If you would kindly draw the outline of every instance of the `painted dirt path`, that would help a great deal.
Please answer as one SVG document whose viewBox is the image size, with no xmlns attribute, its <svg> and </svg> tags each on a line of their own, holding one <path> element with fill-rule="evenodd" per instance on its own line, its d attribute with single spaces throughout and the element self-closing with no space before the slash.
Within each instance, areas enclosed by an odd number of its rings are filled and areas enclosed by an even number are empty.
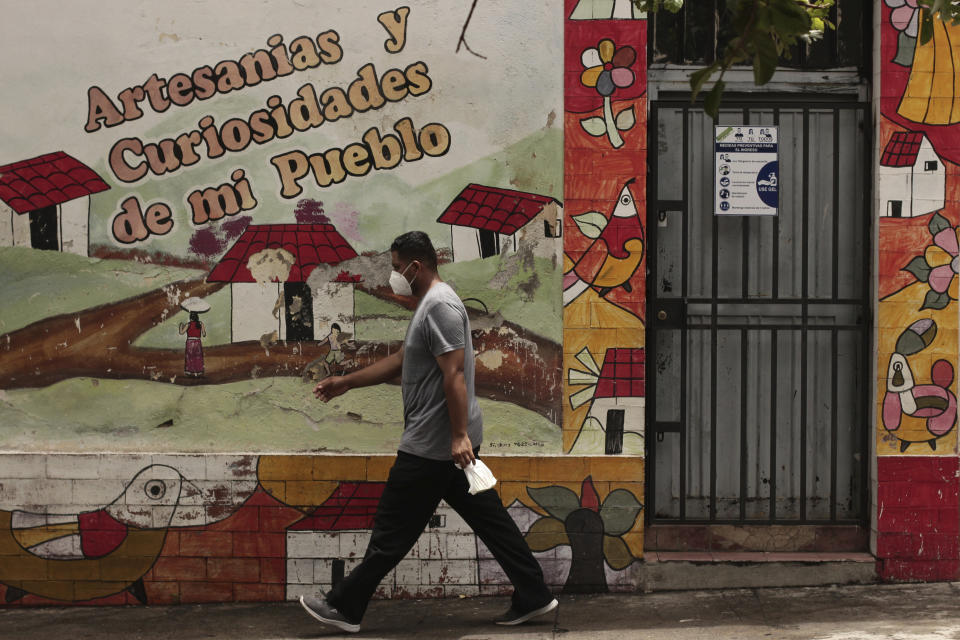
<svg viewBox="0 0 960 640">
<path fill-rule="evenodd" d="M 152 349 L 132 346 L 140 335 L 179 312 L 179 302 L 186 297 L 206 297 L 226 285 L 198 280 L 180 281 L 138 296 L 83 311 L 48 318 L 0 337 L 0 389 L 41 387 L 74 377 L 159 380 L 182 385 L 227 383 L 261 377 L 300 376 L 307 365 L 328 351 L 314 342 L 281 342 L 266 346 L 253 341 L 204 348 L 205 377 L 193 378 L 183 375 L 184 358 L 182 349 Z M 561 384 L 561 346 L 503 320 L 494 327 L 489 320 L 473 331 L 475 351 L 488 356 L 477 359 L 476 391 L 481 397 L 510 402 L 534 411 L 559 424 L 561 409 L 555 399 Z M 349 362 L 348 370 L 361 367 L 400 348 L 400 342 L 388 343 L 361 343 L 342 349 Z M 367 290 L 373 295 L 381 294 L 376 290 Z"/>
</svg>

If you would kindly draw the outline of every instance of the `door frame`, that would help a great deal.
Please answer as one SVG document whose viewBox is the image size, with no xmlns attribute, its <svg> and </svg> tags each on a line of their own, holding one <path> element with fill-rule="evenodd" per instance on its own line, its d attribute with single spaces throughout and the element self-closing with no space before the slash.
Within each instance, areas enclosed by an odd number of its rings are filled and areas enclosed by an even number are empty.
<svg viewBox="0 0 960 640">
<path fill-rule="evenodd" d="M 770 520 L 724 520 L 715 518 L 703 519 L 686 518 L 682 510 L 680 518 L 655 518 L 656 464 L 655 442 L 660 432 L 679 432 L 681 440 L 680 489 L 684 493 L 686 485 L 685 433 L 680 422 L 662 429 L 656 418 L 656 352 L 658 321 L 655 314 L 657 302 L 657 233 L 660 211 L 687 202 L 688 194 L 684 194 L 684 200 L 660 202 L 658 198 L 658 144 L 659 128 L 658 107 L 676 107 L 702 111 L 703 101 L 691 104 L 689 93 L 661 91 L 649 104 L 648 124 L 647 237 L 647 297 L 646 304 L 648 362 L 652 363 L 647 372 L 645 490 L 651 508 L 644 509 L 646 526 L 661 524 L 710 526 L 715 525 L 763 526 L 774 525 L 842 525 L 869 526 L 871 497 L 874 492 L 870 473 L 875 455 L 874 441 L 876 429 L 876 329 L 874 322 L 876 305 L 875 256 L 877 225 L 873 188 L 875 169 L 873 161 L 875 128 L 872 106 L 861 94 L 802 95 L 787 93 L 758 92 L 737 94 L 727 91 L 721 106 L 722 110 L 786 107 L 830 108 L 835 107 L 859 109 L 863 114 L 863 160 L 864 226 L 862 231 L 863 253 L 863 317 L 861 323 L 864 328 L 863 351 L 860 364 L 862 387 L 860 402 L 864 425 L 857 441 L 864 458 L 860 471 L 861 493 L 857 521 L 843 520 L 824 521 L 807 518 L 801 499 L 801 519 L 777 519 L 775 510 Z M 809 146 L 804 144 L 803 172 L 805 179 L 809 171 Z M 688 129 L 685 111 L 682 147 L 688 147 Z M 660 304 L 673 302 L 682 308 L 683 301 L 676 298 L 659 299 Z M 681 405 L 686 402 L 686 383 L 681 388 Z M 689 167 L 685 163 L 683 182 L 687 184 Z M 686 358 L 686 343 L 682 341 L 682 358 Z M 677 310 L 683 324 L 685 319 L 681 308 Z M 806 474 L 805 468 L 801 466 L 801 474 Z"/>
</svg>

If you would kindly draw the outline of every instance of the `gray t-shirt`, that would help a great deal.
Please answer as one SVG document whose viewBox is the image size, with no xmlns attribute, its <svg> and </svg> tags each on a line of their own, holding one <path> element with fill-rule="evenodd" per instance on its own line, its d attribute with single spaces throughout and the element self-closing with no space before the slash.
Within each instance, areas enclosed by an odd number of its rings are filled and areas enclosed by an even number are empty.
<svg viewBox="0 0 960 640">
<path fill-rule="evenodd" d="M 450 286 L 441 282 L 431 287 L 421 301 L 408 327 L 405 339 L 402 372 L 402 394 L 404 409 L 404 427 L 399 450 L 414 455 L 435 460 L 451 460 L 451 423 L 443 386 L 443 375 L 435 357 L 457 349 L 465 349 L 464 370 L 468 405 L 467 432 L 474 449 L 482 443 L 482 414 L 476 399 L 474 386 L 475 364 L 468 317 L 463 303 Z"/>
</svg>

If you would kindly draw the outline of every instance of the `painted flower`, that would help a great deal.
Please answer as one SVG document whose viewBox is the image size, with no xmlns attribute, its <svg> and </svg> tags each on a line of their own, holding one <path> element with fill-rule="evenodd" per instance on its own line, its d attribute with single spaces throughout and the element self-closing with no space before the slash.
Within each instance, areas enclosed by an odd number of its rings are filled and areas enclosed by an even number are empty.
<svg viewBox="0 0 960 640">
<path fill-rule="evenodd" d="M 931 290 L 941 294 L 946 293 L 952 300 L 960 300 L 960 280 L 957 276 L 960 271 L 960 245 L 957 228 L 947 228 L 938 232 L 934 237 L 934 244 L 927 247 L 925 251 L 924 258 L 931 269 L 927 280 Z"/>
<path fill-rule="evenodd" d="M 632 47 L 628 46 L 617 48 L 612 40 L 604 39 L 599 42 L 597 47 L 584 50 L 580 58 L 585 68 L 581 75 L 581 83 L 585 86 L 595 88 L 600 95 L 606 97 L 612 95 L 616 88 L 625 88 L 631 86 L 635 79 L 634 73 L 630 68 L 636 60 L 636 52 Z"/>
<path fill-rule="evenodd" d="M 893 9 L 890 16 L 890 21 L 893 27 L 898 31 L 903 32 L 910 37 L 916 38 L 919 31 L 919 17 L 918 0 L 884 0 L 886 5 Z"/>
<path fill-rule="evenodd" d="M 960 227 L 953 227 L 949 221 L 939 213 L 934 213 L 928 225 L 933 241 L 925 250 L 923 255 L 915 257 L 903 268 L 919 281 L 928 283 L 929 289 L 921 309 L 945 309 L 952 300 L 960 300 L 960 235 Z"/>
<path fill-rule="evenodd" d="M 582 51 L 581 60 L 585 68 L 581 75 L 581 82 L 584 86 L 595 88 L 603 100 L 603 115 L 584 118 L 580 121 L 582 129 L 596 138 L 605 134 L 614 149 L 620 148 L 624 142 L 619 132 L 631 129 L 637 120 L 632 106 L 614 113 L 611 98 L 617 88 L 628 88 L 635 82 L 635 74 L 630 68 L 636 60 L 636 51 L 630 46 L 616 47 L 611 39 L 605 38 L 600 41 L 596 48 L 589 48 Z"/>
</svg>

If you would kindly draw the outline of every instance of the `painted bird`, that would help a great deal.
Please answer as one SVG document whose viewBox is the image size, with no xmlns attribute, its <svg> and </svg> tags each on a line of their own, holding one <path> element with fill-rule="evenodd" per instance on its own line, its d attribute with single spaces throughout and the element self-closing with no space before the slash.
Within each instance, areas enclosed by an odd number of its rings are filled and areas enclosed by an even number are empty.
<svg viewBox="0 0 960 640">
<path fill-rule="evenodd" d="M 932 319 L 926 318 L 915 322 L 902 332 L 898 339 L 888 365 L 888 373 L 882 411 L 882 421 L 886 430 L 900 441 L 900 452 L 906 451 L 912 443 L 926 442 L 932 450 L 936 449 L 938 439 L 950 432 L 955 425 L 957 417 L 957 398 L 950 389 L 953 383 L 954 369 L 948 360 L 939 359 L 932 363 L 930 372 L 931 384 L 916 384 L 908 358 L 927 348 L 933 341 L 937 332 L 937 325 Z"/>
<path fill-rule="evenodd" d="M 607 218 L 598 212 L 590 212 L 574 218 L 583 233 L 594 240 L 579 259 L 571 267 L 569 257 L 565 262 L 565 273 L 563 281 L 563 305 L 568 305 L 590 287 L 597 289 L 601 298 L 617 287 L 623 287 L 627 292 L 631 291 L 630 280 L 640 266 L 644 249 L 644 230 L 634 198 L 629 188 L 633 179 L 624 184 L 611 215 Z"/>
<path fill-rule="evenodd" d="M 6 602 L 13 602 L 28 594 L 62 601 L 82 601 L 115 594 L 128 589 L 141 602 L 147 602 L 142 578 L 151 568 L 163 547 L 168 527 L 178 508 L 199 504 L 200 490 L 184 478 L 176 468 L 155 463 L 142 469 L 112 503 L 98 510 L 70 515 L 60 515 L 0 510 L 0 583 L 7 585 Z"/>
</svg>

